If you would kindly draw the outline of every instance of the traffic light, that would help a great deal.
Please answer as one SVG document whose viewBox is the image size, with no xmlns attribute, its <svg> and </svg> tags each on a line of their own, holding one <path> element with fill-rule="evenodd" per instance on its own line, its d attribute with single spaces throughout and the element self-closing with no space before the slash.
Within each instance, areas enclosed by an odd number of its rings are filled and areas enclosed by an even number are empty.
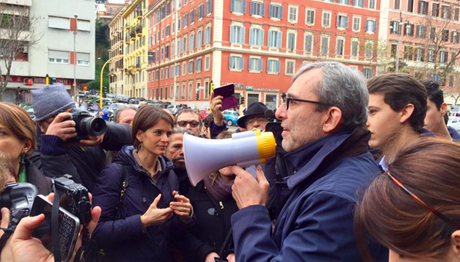
<svg viewBox="0 0 460 262">
<path fill-rule="evenodd" d="M 245 99 L 243 95 L 241 98 L 240 96 L 240 104 L 243 105 L 244 105 Z"/>
<path fill-rule="evenodd" d="M 212 95 L 213 91 L 213 82 L 211 81 L 210 83 L 209 94 Z"/>
<path fill-rule="evenodd" d="M 199 100 L 199 92 L 197 90 L 196 95 L 196 100 Z"/>
<path fill-rule="evenodd" d="M 88 87 L 87 89 L 87 85 L 83 85 L 82 88 L 84 91 L 87 91 Z"/>
</svg>

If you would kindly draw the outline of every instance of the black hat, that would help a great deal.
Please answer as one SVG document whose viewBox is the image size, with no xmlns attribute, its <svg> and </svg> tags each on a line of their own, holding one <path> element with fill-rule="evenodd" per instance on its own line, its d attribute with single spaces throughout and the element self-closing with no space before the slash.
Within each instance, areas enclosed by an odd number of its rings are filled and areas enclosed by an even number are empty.
<svg viewBox="0 0 460 262">
<path fill-rule="evenodd" d="M 246 128 L 246 123 L 245 123 L 248 118 L 255 115 L 265 115 L 266 110 L 268 109 L 266 105 L 260 102 L 257 102 L 250 104 L 244 115 L 237 120 L 237 124 L 239 127 Z"/>
</svg>

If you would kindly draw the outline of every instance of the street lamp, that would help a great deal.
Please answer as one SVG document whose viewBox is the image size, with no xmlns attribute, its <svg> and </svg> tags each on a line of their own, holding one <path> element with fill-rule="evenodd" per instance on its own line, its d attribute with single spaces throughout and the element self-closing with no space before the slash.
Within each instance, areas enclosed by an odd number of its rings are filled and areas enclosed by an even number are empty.
<svg viewBox="0 0 460 262">
<path fill-rule="evenodd" d="M 405 27 L 403 22 L 402 13 L 400 10 L 400 17 L 398 25 L 398 38 L 396 54 L 396 65 L 395 72 L 398 73 L 399 73 L 400 55 L 400 51 L 401 37 L 403 30 L 406 30 L 406 33 L 411 27 L 408 21 L 406 19 L 407 24 Z M 390 26 L 390 29 L 392 29 L 392 26 Z"/>
<path fill-rule="evenodd" d="M 77 63 L 76 46 L 76 37 L 78 28 L 77 23 L 78 14 L 74 14 L 75 19 L 75 23 L 74 40 L 74 99 L 76 103 L 77 101 L 77 94 L 76 77 L 76 67 Z"/>
</svg>

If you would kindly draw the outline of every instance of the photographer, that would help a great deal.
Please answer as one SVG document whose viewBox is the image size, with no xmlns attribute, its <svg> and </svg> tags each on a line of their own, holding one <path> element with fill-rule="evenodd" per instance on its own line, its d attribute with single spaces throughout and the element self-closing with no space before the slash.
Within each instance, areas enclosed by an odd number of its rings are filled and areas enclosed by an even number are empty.
<svg viewBox="0 0 460 262">
<path fill-rule="evenodd" d="M 41 152 L 41 159 L 45 175 L 52 177 L 70 174 L 75 182 L 83 184 L 90 192 L 92 191 L 98 175 L 106 165 L 106 155 L 104 150 L 111 150 L 116 151 L 120 150 L 123 145 L 132 144 L 131 135 L 131 130 L 128 125 L 120 124 L 107 123 L 107 128 L 105 134 L 100 136 L 88 136 L 88 139 L 81 140 L 79 143 L 69 142 L 79 136 L 76 131 L 76 125 L 75 121 L 68 121 L 75 113 L 78 117 L 79 112 L 73 111 L 75 107 L 75 103 L 61 84 L 56 84 L 52 86 L 47 86 L 38 90 L 31 91 L 32 95 L 32 105 L 36 116 L 35 120 L 43 133 L 42 137 Z"/>
</svg>

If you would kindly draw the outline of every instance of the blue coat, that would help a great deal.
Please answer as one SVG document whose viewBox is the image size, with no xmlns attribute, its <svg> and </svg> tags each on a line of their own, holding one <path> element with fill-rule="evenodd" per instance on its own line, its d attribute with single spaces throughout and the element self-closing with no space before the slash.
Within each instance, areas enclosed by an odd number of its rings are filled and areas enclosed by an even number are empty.
<svg viewBox="0 0 460 262">
<path fill-rule="evenodd" d="M 93 206 L 101 206 L 102 214 L 98 224 L 92 236 L 110 257 L 110 261 L 162 261 L 167 262 L 172 261 L 172 250 L 171 243 L 173 234 L 185 228 L 176 215 L 161 225 L 149 227 L 143 230 L 140 218 L 147 210 L 158 194 L 163 194 L 157 207 L 162 208 L 168 207 L 173 198 L 172 191 L 178 189 L 178 180 L 172 169 L 173 163 L 163 156 L 158 156 L 162 166 L 162 171 L 156 175 L 157 179 L 156 185 L 148 173 L 140 167 L 133 157 L 133 146 L 124 146 L 113 162 L 106 167 L 99 176 L 93 192 Z M 128 174 L 128 185 L 125 193 L 122 198 L 120 213 L 120 219 L 116 220 L 117 208 L 121 193 L 123 178 L 123 164 Z"/>
<path fill-rule="evenodd" d="M 460 142 L 460 136 L 457 131 L 453 128 L 448 126 L 449 127 L 447 127 L 450 134 L 453 140 L 457 142 Z"/>
<path fill-rule="evenodd" d="M 286 155 L 286 160 L 294 167 L 294 174 L 287 177 L 288 187 L 293 191 L 283 208 L 276 222 L 274 234 L 271 234 L 271 223 L 267 209 L 263 206 L 250 206 L 239 211 L 232 216 L 232 221 L 236 260 L 240 262 L 251 261 L 325 261 L 329 262 L 338 261 L 356 262 L 362 261 L 358 250 L 353 227 L 353 211 L 357 198 L 357 191 L 363 191 L 380 169 L 367 149 L 367 144 L 370 134 L 359 127 L 352 132 L 341 131 L 318 140 Z M 388 261 L 388 250 L 375 243 L 370 249 L 377 261 Z"/>
</svg>

